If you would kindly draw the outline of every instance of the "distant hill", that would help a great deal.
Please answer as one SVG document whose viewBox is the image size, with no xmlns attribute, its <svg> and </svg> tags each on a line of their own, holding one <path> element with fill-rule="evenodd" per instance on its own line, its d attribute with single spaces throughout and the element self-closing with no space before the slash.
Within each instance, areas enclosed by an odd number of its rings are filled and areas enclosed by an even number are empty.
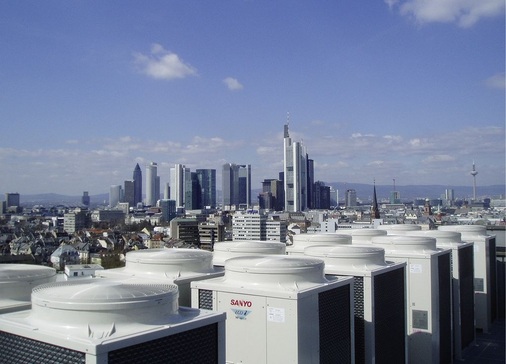
<svg viewBox="0 0 506 364">
<path fill-rule="evenodd" d="M 396 186 L 396 190 L 400 193 L 401 200 L 405 201 L 417 198 L 439 198 L 445 195 L 445 189 L 453 189 L 455 199 L 469 199 L 473 194 L 472 186 L 419 185 L 406 185 L 404 186 Z M 37 204 L 46 205 L 62 205 L 79 206 L 81 203 L 81 196 L 71 196 L 52 193 L 46 193 L 44 194 L 20 195 L 21 205 L 33 205 Z M 348 183 L 342 182 L 325 183 L 339 191 L 339 199 L 343 200 L 347 189 L 354 189 L 357 193 L 357 198 L 364 201 L 372 200 L 373 192 L 373 184 Z M 492 185 L 490 186 L 477 186 L 477 197 L 480 199 L 485 197 L 496 198 L 505 198 L 506 192 L 506 185 Z M 388 199 L 393 188 L 391 185 L 376 185 L 377 196 L 379 200 Z M 102 193 L 104 194 L 90 195 L 90 200 L 92 205 L 107 204 L 109 200 L 109 193 Z M 252 189 L 252 200 L 256 201 L 261 189 Z M 218 198 L 221 196 L 221 191 L 217 191 Z"/>
</svg>

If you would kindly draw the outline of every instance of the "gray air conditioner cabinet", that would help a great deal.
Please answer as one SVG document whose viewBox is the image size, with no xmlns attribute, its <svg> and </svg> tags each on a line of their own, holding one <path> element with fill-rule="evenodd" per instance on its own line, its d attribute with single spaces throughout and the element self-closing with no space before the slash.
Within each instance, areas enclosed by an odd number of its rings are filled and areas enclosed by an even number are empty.
<svg viewBox="0 0 506 364">
<path fill-rule="evenodd" d="M 441 363 L 448 363 L 452 361 L 452 312 L 451 289 L 451 250 L 436 249 L 436 239 L 427 237 L 397 235 L 373 237 L 373 246 L 377 246 L 385 249 L 385 260 L 406 263 L 407 302 L 408 362 L 412 364 Z"/>
<path fill-rule="evenodd" d="M 355 363 L 405 363 L 407 358 L 405 291 L 405 263 L 385 262 L 384 249 L 367 245 L 362 246 L 352 245 L 354 246 L 318 247 L 309 247 L 305 249 L 305 255 L 310 257 L 323 259 L 325 263 L 325 272 L 327 276 L 350 276 L 354 278 L 355 349 Z"/>
<path fill-rule="evenodd" d="M 496 251 L 496 239 L 495 235 L 487 235 L 486 226 L 476 225 L 445 225 L 439 227 L 438 230 L 445 231 L 452 231 L 461 233 L 461 237 L 462 241 L 474 244 L 474 281 L 475 303 L 475 313 L 476 327 L 488 333 L 492 322 L 496 319 L 497 311 L 497 297 L 496 276 L 497 272 Z"/>
<path fill-rule="evenodd" d="M 451 249 L 452 287 L 453 317 L 454 355 L 455 359 L 462 359 L 464 349 L 472 346 L 475 340 L 474 292 L 473 281 L 474 264 L 473 261 L 473 243 L 466 243 L 461 241 L 461 234 L 457 232 L 434 230 L 426 230 L 410 233 L 414 236 L 428 236 L 436 239 L 436 248 Z"/>
<path fill-rule="evenodd" d="M 317 258 L 269 255 L 265 256 L 231 258 L 225 262 L 225 276 L 204 281 L 192 282 L 192 307 L 222 311 L 227 312 L 226 333 L 226 355 L 227 363 L 261 364 L 296 363 L 302 364 L 321 363 L 354 363 L 353 332 L 353 311 L 352 306 L 353 278 L 325 279 L 324 274 L 324 262 Z"/>
</svg>

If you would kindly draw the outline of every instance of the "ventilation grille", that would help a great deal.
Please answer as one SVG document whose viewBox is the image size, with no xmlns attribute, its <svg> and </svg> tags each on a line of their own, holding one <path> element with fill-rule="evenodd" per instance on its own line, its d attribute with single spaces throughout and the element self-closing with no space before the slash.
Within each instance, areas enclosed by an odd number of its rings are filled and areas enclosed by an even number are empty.
<svg viewBox="0 0 506 364">
<path fill-rule="evenodd" d="M 211 290 L 199 289 L 199 306 L 198 306 L 200 309 L 213 310 L 213 291 Z"/>
<path fill-rule="evenodd" d="M 473 246 L 471 245 L 459 250 L 459 294 L 461 326 L 461 349 L 465 348 L 474 341 L 475 330 L 474 325 L 474 289 L 473 285 L 474 267 Z"/>
<path fill-rule="evenodd" d="M 497 271 L 496 248 L 496 242 L 495 238 L 489 238 L 489 250 L 488 254 L 490 261 L 490 289 L 489 294 L 490 292 L 491 308 L 491 321 L 493 322 L 497 317 L 497 294 L 496 277 Z"/>
<path fill-rule="evenodd" d="M 452 360 L 452 322 L 451 315 L 452 311 L 451 302 L 451 282 L 450 259 L 450 253 L 448 253 L 438 256 L 438 270 L 439 292 L 438 299 L 439 297 L 439 313 L 440 335 L 440 341 L 439 345 L 440 351 L 440 363 L 450 363 Z"/>
<path fill-rule="evenodd" d="M 351 363 L 351 327 L 350 312 L 351 308 L 350 299 L 350 285 L 347 285 L 319 293 L 318 297 L 319 315 L 319 336 L 320 364 L 335 363 Z"/>
<path fill-rule="evenodd" d="M 0 363 L 30 363 L 45 364 L 54 363 L 71 364 L 86 363 L 85 353 L 80 352 L 38 341 L 0 331 Z"/>
<path fill-rule="evenodd" d="M 376 276 L 374 280 L 374 312 L 375 354 L 376 364 L 405 363 L 406 343 L 406 334 L 405 319 L 406 315 L 405 298 L 405 272 L 404 267 Z"/>
<path fill-rule="evenodd" d="M 136 363 L 165 364 L 196 363 L 218 363 L 218 324 L 212 324 L 154 340 L 109 352 L 108 357 L 108 364 L 123 364 Z"/>
<path fill-rule="evenodd" d="M 364 310 L 364 281 L 363 277 L 354 277 L 354 314 L 355 336 L 355 362 L 358 364 L 365 363 L 365 333 Z"/>
</svg>

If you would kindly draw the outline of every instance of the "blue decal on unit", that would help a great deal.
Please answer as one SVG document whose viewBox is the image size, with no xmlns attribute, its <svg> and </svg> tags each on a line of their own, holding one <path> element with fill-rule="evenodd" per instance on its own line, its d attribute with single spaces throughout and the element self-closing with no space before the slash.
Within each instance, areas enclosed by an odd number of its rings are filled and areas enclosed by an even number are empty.
<svg viewBox="0 0 506 364">
<path fill-rule="evenodd" d="M 252 311 L 248 310 L 238 309 L 231 309 L 234 313 L 236 318 L 241 320 L 245 320 L 246 318 Z"/>
</svg>

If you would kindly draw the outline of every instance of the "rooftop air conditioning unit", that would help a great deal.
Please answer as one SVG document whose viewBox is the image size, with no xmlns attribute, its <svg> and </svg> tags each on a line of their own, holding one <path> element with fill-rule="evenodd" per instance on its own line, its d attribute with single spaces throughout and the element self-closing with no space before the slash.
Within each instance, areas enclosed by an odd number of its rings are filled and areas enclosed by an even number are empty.
<svg viewBox="0 0 506 364">
<path fill-rule="evenodd" d="M 453 331 L 454 343 L 453 347 L 455 359 L 463 359 L 463 350 L 471 346 L 475 342 L 474 303 L 473 272 L 474 271 L 473 254 L 473 243 L 465 243 L 461 241 L 461 234 L 456 232 L 433 230 L 423 230 L 425 231 L 412 232 L 412 236 L 428 236 L 436 239 L 436 247 L 451 250 L 452 285 L 453 319 Z"/>
<path fill-rule="evenodd" d="M 6 358 L 13 363 L 77 363 L 102 364 L 147 362 L 151 363 L 224 363 L 224 330 L 225 314 L 188 308 L 178 309 L 177 296 L 177 286 L 169 284 L 131 284 L 110 280 L 88 279 L 45 284 L 34 289 L 32 295 L 32 309 L 0 315 L 0 358 Z"/>
<path fill-rule="evenodd" d="M 278 242 L 256 241 L 234 241 L 230 242 L 219 242 L 214 244 L 213 257 L 213 265 L 216 267 L 224 267 L 225 261 L 230 258 L 242 256 L 263 255 L 270 255 L 274 254 L 281 255 L 286 255 L 286 244 Z"/>
<path fill-rule="evenodd" d="M 31 308 L 31 297 L 32 289 L 37 286 L 42 284 L 56 281 L 56 271 L 54 268 L 42 266 L 25 264 L 0 264 L 0 313 L 4 313 L 21 310 L 25 310 Z"/>
<path fill-rule="evenodd" d="M 387 231 L 388 235 L 404 235 L 408 234 L 413 231 L 417 231 L 421 230 L 421 226 L 420 225 L 410 224 L 387 224 L 385 225 L 380 225 L 376 228 L 379 230 L 383 230 Z"/>
<path fill-rule="evenodd" d="M 405 263 L 385 262 L 384 249 L 370 246 L 363 246 L 309 247 L 305 249 L 305 255 L 315 258 L 323 259 L 325 263 L 325 275 L 330 276 L 352 276 L 354 280 L 354 293 L 355 363 L 405 363 L 407 359 L 405 291 Z"/>
<path fill-rule="evenodd" d="M 492 322 L 496 319 L 497 309 L 497 295 L 496 276 L 497 272 L 496 251 L 496 239 L 495 235 L 487 235 L 486 226 L 476 225 L 445 225 L 439 226 L 438 230 L 460 232 L 462 241 L 474 243 L 474 281 L 475 303 L 475 327 L 489 333 Z"/>
<path fill-rule="evenodd" d="M 192 282 L 192 307 L 225 311 L 228 315 L 226 323 L 226 355 L 227 363 L 304 363 L 349 363 L 354 362 L 352 305 L 353 279 L 349 277 L 326 279 L 324 275 L 324 262 L 319 259 L 304 257 L 271 255 L 263 256 L 231 258 L 225 262 L 225 277 Z"/>
<path fill-rule="evenodd" d="M 385 258 L 390 261 L 401 262 L 406 262 L 407 306 L 408 360 L 411 363 L 448 363 L 452 361 L 452 322 L 450 250 L 436 249 L 436 239 L 428 237 L 414 236 L 390 235 L 373 238 L 373 245 L 385 248 Z"/>
<path fill-rule="evenodd" d="M 323 233 L 319 234 L 301 234 L 293 235 L 292 240 L 293 244 L 286 247 L 286 251 L 288 255 L 304 255 L 304 249 L 309 246 L 322 246 L 349 245 L 351 244 L 352 240 L 350 235 L 341 234 L 333 233 Z"/>
<path fill-rule="evenodd" d="M 366 228 L 360 229 L 345 229 L 339 230 L 340 234 L 350 235 L 352 238 L 352 244 L 362 245 L 363 244 L 372 244 L 372 238 L 376 236 L 382 236 L 387 235 L 387 231 L 385 230 Z"/>
<path fill-rule="evenodd" d="M 126 279 L 133 282 L 146 283 L 172 283 L 177 285 L 179 289 L 179 304 L 182 306 L 191 306 L 191 296 L 190 283 L 195 280 L 199 280 L 217 277 L 224 275 L 223 271 L 215 270 L 212 264 L 212 259 L 213 255 L 211 252 L 197 249 L 188 249 L 164 248 L 162 249 L 149 249 L 137 251 L 131 251 L 126 254 L 126 264 L 124 268 L 110 269 L 96 272 L 97 277 L 118 279 Z"/>
</svg>

